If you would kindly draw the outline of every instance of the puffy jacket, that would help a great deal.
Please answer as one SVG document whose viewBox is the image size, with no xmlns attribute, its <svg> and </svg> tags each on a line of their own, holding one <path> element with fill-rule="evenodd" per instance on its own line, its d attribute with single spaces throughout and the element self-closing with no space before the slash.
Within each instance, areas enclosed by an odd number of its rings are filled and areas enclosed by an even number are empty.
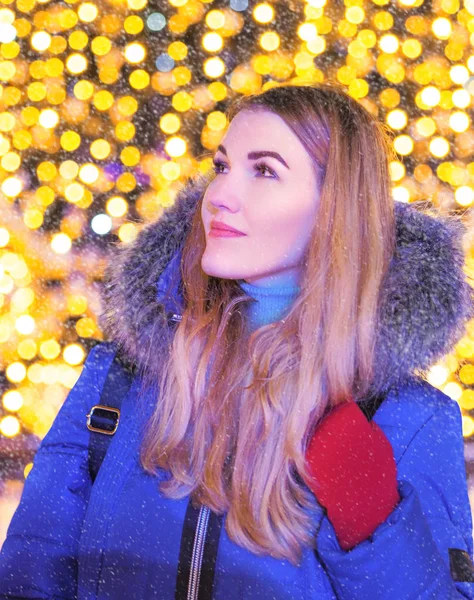
<svg viewBox="0 0 474 600">
<path fill-rule="evenodd" d="M 80 377 L 69 394 L 38 451 L 0 553 L 0 598 L 104 600 L 182 599 L 316 599 L 320 600 L 433 599 L 474 599 L 474 581 L 472 523 L 464 460 L 461 412 L 458 404 L 413 372 L 426 368 L 446 353 L 461 336 L 466 319 L 472 317 L 471 294 L 462 274 L 462 252 L 456 241 L 459 229 L 404 206 L 397 206 L 397 249 L 381 298 L 375 390 L 384 391 L 385 398 L 373 417 L 391 443 L 397 465 L 398 490 L 402 500 L 371 536 L 346 553 L 340 548 L 332 526 L 321 506 L 315 513 L 317 532 L 315 549 L 306 548 L 299 566 L 267 556 L 257 556 L 229 540 L 224 522 L 205 508 L 193 509 L 188 498 L 169 500 L 159 492 L 159 483 L 168 474 L 148 475 L 141 467 L 138 454 L 143 429 L 157 393 L 143 383 L 159 371 L 160 345 L 166 343 L 183 310 L 179 273 L 180 248 L 192 215 L 192 207 L 202 188 L 192 180 L 182 191 L 175 206 L 158 221 L 143 228 L 138 237 L 111 262 L 106 275 L 104 326 L 109 341 L 98 343 L 89 353 Z M 98 402 L 109 366 L 119 347 L 135 365 L 141 366 L 122 405 L 120 422 L 93 487 L 89 475 L 87 413 Z M 146 394 L 138 403 L 140 390 Z"/>
</svg>

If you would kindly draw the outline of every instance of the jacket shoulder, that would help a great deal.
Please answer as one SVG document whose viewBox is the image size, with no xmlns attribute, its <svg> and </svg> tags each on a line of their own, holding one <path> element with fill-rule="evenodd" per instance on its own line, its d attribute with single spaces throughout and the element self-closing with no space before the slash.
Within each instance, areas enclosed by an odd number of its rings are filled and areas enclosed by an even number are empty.
<svg viewBox="0 0 474 600">
<path fill-rule="evenodd" d="M 395 390 L 390 391 L 376 413 L 373 420 L 382 428 L 392 444 L 396 460 L 400 459 L 402 455 L 419 432 L 428 425 L 441 422 L 451 430 L 459 431 L 459 425 L 462 420 L 460 407 L 456 401 L 452 399 L 443 392 L 420 377 L 410 379 L 407 383 Z"/>
</svg>

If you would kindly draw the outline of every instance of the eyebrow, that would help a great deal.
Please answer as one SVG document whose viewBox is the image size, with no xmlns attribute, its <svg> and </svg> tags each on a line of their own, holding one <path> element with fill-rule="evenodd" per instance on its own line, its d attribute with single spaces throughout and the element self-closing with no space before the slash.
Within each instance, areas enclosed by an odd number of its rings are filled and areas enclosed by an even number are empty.
<svg viewBox="0 0 474 600">
<path fill-rule="evenodd" d="M 253 160 L 266 156 L 272 157 L 281 162 L 287 169 L 291 169 L 286 162 L 279 153 L 272 151 L 263 150 L 265 151 L 255 151 L 248 153 L 248 159 Z M 227 151 L 223 145 L 218 145 L 217 150 L 222 152 L 227 157 Z"/>
</svg>

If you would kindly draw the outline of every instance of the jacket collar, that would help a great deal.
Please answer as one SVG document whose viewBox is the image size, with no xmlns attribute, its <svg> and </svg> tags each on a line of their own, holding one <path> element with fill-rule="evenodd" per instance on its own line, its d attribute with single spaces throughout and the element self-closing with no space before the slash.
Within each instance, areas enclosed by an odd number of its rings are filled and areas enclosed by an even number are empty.
<svg viewBox="0 0 474 600">
<path fill-rule="evenodd" d="M 395 202 L 396 228 L 396 249 L 381 291 L 376 343 L 375 372 L 372 394 L 383 393 L 424 372 L 451 350 L 464 333 L 466 321 L 474 317 L 473 292 L 463 273 L 464 256 L 461 241 L 465 226 L 457 220 L 430 216 L 407 204 Z M 163 345 L 169 343 L 173 321 L 180 320 L 183 309 L 183 298 L 180 292 L 181 278 L 179 267 L 182 247 L 190 227 L 197 203 L 209 181 L 208 176 L 200 175 L 190 180 L 178 191 L 174 205 L 155 221 L 144 225 L 133 242 L 117 247 L 107 266 L 102 291 L 103 311 L 99 322 L 106 338 L 116 343 L 126 359 L 152 380 L 158 376 Z"/>
</svg>

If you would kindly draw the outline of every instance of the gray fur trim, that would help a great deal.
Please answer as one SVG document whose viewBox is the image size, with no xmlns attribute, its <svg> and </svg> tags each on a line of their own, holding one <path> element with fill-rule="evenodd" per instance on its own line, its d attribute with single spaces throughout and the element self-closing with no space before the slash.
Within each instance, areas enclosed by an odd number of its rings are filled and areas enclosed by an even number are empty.
<svg viewBox="0 0 474 600">
<path fill-rule="evenodd" d="M 426 370 L 451 350 L 464 334 L 467 320 L 474 318 L 474 293 L 463 271 L 464 258 L 462 239 L 465 229 L 463 223 L 451 218 L 436 218 L 418 210 L 414 206 L 396 202 L 396 249 L 381 291 L 378 330 L 376 341 L 375 377 L 371 392 L 378 393 L 397 386 Z M 100 325 L 106 338 L 117 343 L 127 358 L 152 380 L 159 374 L 161 350 L 170 339 L 169 310 L 157 290 L 157 282 L 167 266 L 172 269 L 177 268 L 170 261 L 182 247 L 190 227 L 196 206 L 208 183 L 207 175 L 188 180 L 178 192 L 174 205 L 157 220 L 143 226 L 135 240 L 129 244 L 118 246 L 112 254 L 105 273 L 102 291 L 104 309 L 100 319 Z M 179 299 L 175 296 L 173 300 L 179 304 Z"/>
</svg>

